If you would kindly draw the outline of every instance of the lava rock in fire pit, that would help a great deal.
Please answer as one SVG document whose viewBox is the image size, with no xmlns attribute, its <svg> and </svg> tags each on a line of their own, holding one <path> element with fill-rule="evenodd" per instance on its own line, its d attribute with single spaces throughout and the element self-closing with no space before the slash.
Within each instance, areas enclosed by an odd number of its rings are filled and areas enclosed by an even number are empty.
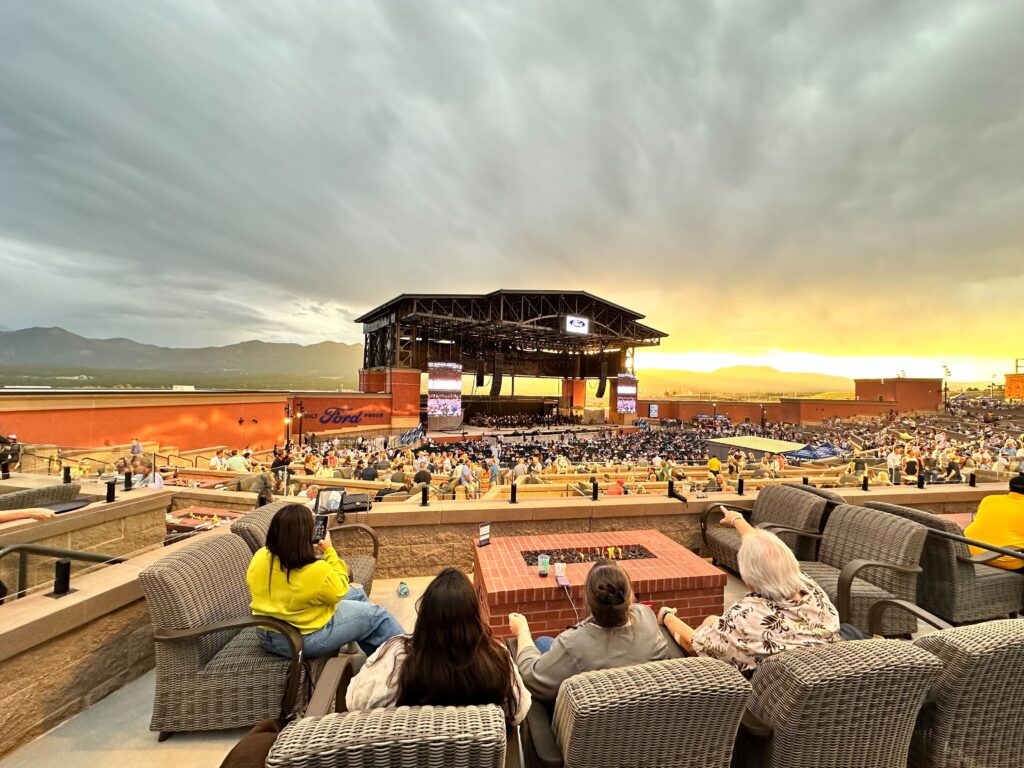
<svg viewBox="0 0 1024 768">
<path fill-rule="evenodd" d="M 550 563 L 564 563 L 568 564 L 594 562 L 608 557 L 608 548 L 615 547 L 615 560 L 638 560 L 655 558 L 653 554 L 643 546 L 637 545 L 610 545 L 600 548 L 566 549 L 540 550 L 521 552 L 527 566 L 536 566 L 538 562 L 538 556 L 542 554 L 550 555 Z"/>
</svg>

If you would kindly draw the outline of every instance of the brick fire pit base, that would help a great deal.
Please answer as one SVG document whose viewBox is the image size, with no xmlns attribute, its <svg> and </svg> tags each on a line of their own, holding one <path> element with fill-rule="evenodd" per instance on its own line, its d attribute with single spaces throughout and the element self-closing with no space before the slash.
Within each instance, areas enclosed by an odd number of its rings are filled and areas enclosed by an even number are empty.
<svg viewBox="0 0 1024 768">
<path fill-rule="evenodd" d="M 523 558 L 523 552 L 537 551 L 638 546 L 646 548 L 654 557 L 648 559 L 621 561 L 629 576 L 638 602 L 652 602 L 655 609 L 663 605 L 676 606 L 680 618 L 694 627 L 709 614 L 720 614 L 724 607 L 725 574 L 675 541 L 655 530 L 627 531 L 492 538 L 490 546 L 474 548 L 474 582 L 489 624 L 497 637 L 508 637 L 507 618 L 509 613 L 518 612 L 526 615 L 534 635 L 555 634 L 577 623 L 576 615 L 564 589 L 556 585 L 553 562 L 548 577 L 540 577 L 536 566 L 527 566 Z M 566 563 L 566 575 L 570 581 L 569 592 L 581 620 L 590 615 L 582 589 L 593 563 Z"/>
</svg>

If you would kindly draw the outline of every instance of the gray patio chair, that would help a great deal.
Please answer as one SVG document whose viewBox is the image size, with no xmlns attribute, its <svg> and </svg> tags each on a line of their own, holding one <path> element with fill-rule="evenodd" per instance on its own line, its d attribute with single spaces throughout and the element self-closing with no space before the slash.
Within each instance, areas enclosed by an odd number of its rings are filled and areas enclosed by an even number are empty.
<svg viewBox="0 0 1024 768">
<path fill-rule="evenodd" d="M 801 570 L 824 589 L 838 609 L 841 621 L 850 623 L 868 632 L 868 611 L 875 601 L 896 598 L 915 603 L 917 576 L 921 571 L 919 563 L 927 532 L 923 525 L 878 510 L 842 504 L 832 512 L 822 534 L 804 532 L 806 536 L 821 539 L 817 561 L 800 561 Z M 903 611 L 887 610 L 884 614 L 881 635 L 911 635 L 917 628 L 916 619 Z M 780 526 L 768 525 L 768 530 L 779 531 Z"/>
<path fill-rule="evenodd" d="M 379 539 L 375 531 L 369 526 L 357 523 L 329 526 L 329 532 L 334 540 L 337 534 L 345 535 L 348 531 L 370 536 L 372 547 L 372 554 L 353 554 L 346 552 L 341 552 L 343 560 L 348 564 L 351 581 L 362 585 L 368 597 L 372 589 L 374 574 L 379 553 Z M 277 511 L 292 502 L 274 502 L 257 509 L 232 523 L 230 530 L 245 541 L 253 554 L 265 545 L 270 523 Z"/>
<path fill-rule="evenodd" d="M 757 495 L 750 511 L 740 510 L 753 526 L 757 526 L 769 523 L 817 533 L 828 501 L 814 494 L 783 485 L 765 487 Z M 710 523 L 713 516 L 734 508 L 719 503 L 709 505 L 702 514 L 700 524 L 704 545 L 716 565 L 723 565 L 738 573 L 738 566 L 736 557 L 742 537 L 733 528 Z M 792 533 L 781 533 L 780 537 L 794 552 L 799 560 L 810 560 L 815 558 L 815 540 Z"/>
<path fill-rule="evenodd" d="M 79 494 L 81 486 L 76 483 L 57 483 L 42 488 L 14 491 L 0 494 L 0 510 L 13 510 L 34 507 L 43 507 L 55 504 L 61 504 L 74 500 Z"/>
<path fill-rule="evenodd" d="M 917 605 L 953 624 L 961 624 L 990 619 L 1006 617 L 1020 612 L 1024 606 L 1024 574 L 988 565 L 998 554 L 971 555 L 967 545 L 932 533 L 926 538 L 920 562 L 923 571 L 918 580 Z M 865 507 L 882 511 L 923 525 L 931 531 L 939 531 L 962 536 L 961 528 L 952 521 L 942 516 L 902 506 L 879 502 L 866 502 Z"/>
<path fill-rule="evenodd" d="M 277 737 L 266 759 L 267 768 L 311 768 L 323 766 L 344 768 L 504 768 L 507 744 L 506 722 L 502 711 L 495 705 L 459 707 L 406 707 L 377 709 L 365 712 L 344 712 L 345 691 L 357 665 L 354 659 L 338 657 L 329 661 L 310 702 L 306 717 L 289 725 Z"/>
<path fill-rule="evenodd" d="M 942 620 L 917 606 L 901 601 L 894 601 L 904 610 L 941 630 L 918 638 L 914 645 L 934 655 L 942 664 L 942 671 L 932 685 L 928 698 L 918 717 L 910 751 L 909 768 L 960 768 L 964 766 L 984 766 L 988 768 L 1016 768 L 1024 762 L 1024 708 L 1020 703 L 1020 686 L 1024 676 L 1024 619 L 990 621 L 952 629 Z M 879 612 L 879 605 L 873 608 L 874 620 Z"/>
<path fill-rule="evenodd" d="M 580 674 L 566 680 L 560 688 L 552 717 L 545 703 L 535 700 L 524 725 L 523 740 L 527 766 L 549 768 L 656 768 L 682 764 L 713 768 L 729 767 L 739 722 L 750 693 L 750 685 L 734 668 L 718 660 L 698 657 L 676 659 Z"/>
<path fill-rule="evenodd" d="M 892 640 L 859 640 L 791 650 L 771 656 L 760 663 L 751 680 L 753 692 L 737 743 L 737 766 L 743 768 L 905 768 L 916 718 L 932 684 L 942 667 L 937 657 L 907 642 Z"/>
<path fill-rule="evenodd" d="M 844 497 L 839 494 L 829 490 L 810 485 L 806 485 L 802 483 L 783 483 L 782 487 L 793 488 L 816 495 L 832 503 L 829 512 L 836 506 L 847 503 Z"/>
<path fill-rule="evenodd" d="M 270 717 L 288 718 L 306 703 L 300 692 L 307 673 L 302 660 L 302 635 L 291 625 L 275 619 L 253 616 L 249 609 L 250 595 L 244 578 L 253 553 L 240 537 L 229 534 L 199 539 L 142 570 L 139 577 L 153 624 L 156 656 L 156 687 L 150 730 L 159 731 L 161 741 L 175 732 L 225 729 L 247 726 Z M 257 626 L 269 626 L 285 635 L 293 647 L 291 660 L 264 651 L 257 634 Z M 321 658 L 308 661 L 308 669 L 315 680 L 326 660 Z"/>
</svg>

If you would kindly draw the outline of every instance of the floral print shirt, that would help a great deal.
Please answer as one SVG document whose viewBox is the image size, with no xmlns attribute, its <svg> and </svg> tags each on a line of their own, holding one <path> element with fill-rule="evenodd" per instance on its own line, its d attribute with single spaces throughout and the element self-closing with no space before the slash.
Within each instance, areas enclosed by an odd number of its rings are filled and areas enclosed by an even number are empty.
<svg viewBox="0 0 1024 768">
<path fill-rule="evenodd" d="M 760 661 L 769 656 L 782 651 L 838 641 L 840 626 L 838 612 L 822 589 L 812 580 L 802 574 L 805 587 L 796 600 L 777 601 L 752 592 L 733 604 L 717 622 L 698 631 L 691 640 L 696 655 L 713 657 L 731 664 L 741 671 L 753 671 Z"/>
</svg>

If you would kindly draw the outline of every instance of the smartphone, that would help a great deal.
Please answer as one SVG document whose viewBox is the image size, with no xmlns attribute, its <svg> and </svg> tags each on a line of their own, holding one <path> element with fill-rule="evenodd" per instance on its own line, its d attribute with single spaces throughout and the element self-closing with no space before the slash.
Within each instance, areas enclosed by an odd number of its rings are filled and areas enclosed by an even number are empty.
<svg viewBox="0 0 1024 768">
<path fill-rule="evenodd" d="M 328 526 L 329 516 L 325 514 L 318 514 L 315 518 L 313 541 L 314 544 L 326 539 L 328 532 Z"/>
<path fill-rule="evenodd" d="M 318 514 L 322 512 L 331 513 L 335 513 L 340 510 L 345 490 L 331 489 L 325 489 L 323 488 L 318 490 L 313 507 L 314 514 Z"/>
</svg>

